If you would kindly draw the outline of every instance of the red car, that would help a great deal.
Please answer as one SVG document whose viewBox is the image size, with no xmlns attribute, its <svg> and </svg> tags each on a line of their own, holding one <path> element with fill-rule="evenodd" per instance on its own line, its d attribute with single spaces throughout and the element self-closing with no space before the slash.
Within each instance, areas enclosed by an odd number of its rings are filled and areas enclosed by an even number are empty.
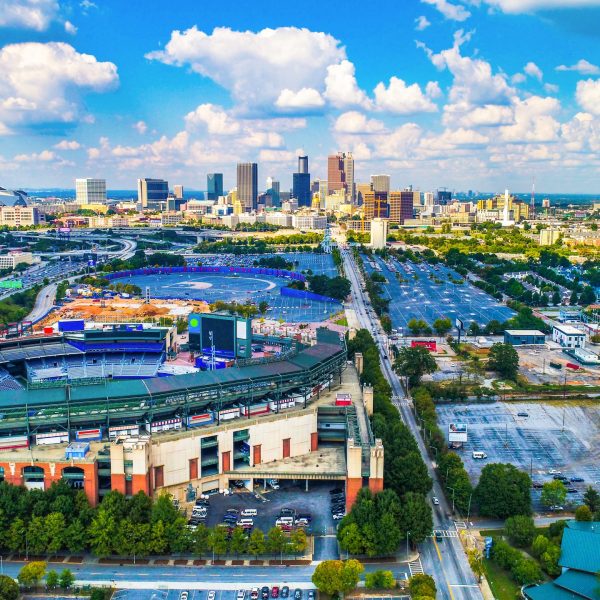
<svg viewBox="0 0 600 600">
<path fill-rule="evenodd" d="M 271 590 L 271 597 L 274 598 L 278 598 L 279 596 L 279 587 L 277 586 L 273 586 Z"/>
</svg>

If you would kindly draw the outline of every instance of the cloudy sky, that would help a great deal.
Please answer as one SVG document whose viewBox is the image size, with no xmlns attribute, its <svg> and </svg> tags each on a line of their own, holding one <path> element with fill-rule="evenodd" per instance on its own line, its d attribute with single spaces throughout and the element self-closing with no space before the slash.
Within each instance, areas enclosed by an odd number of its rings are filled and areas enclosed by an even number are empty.
<svg viewBox="0 0 600 600">
<path fill-rule="evenodd" d="M 280 178 L 284 187 L 289 186 L 298 153 L 309 153 L 312 177 L 326 177 L 326 155 L 339 149 L 355 153 L 357 180 L 367 180 L 371 173 L 391 173 L 395 188 L 411 184 L 422 190 L 443 186 L 460 189 L 529 191 L 534 178 L 539 192 L 600 193 L 600 0 L 365 0 L 281 2 L 277 0 L 152 0 L 0 0 L 0 187 L 72 187 L 74 177 L 104 177 L 111 189 L 133 189 L 137 177 L 161 177 L 197 189 L 204 189 L 206 172 L 224 171 L 226 188 L 233 187 L 236 161 L 258 161 L 261 188 L 267 175 Z"/>
</svg>

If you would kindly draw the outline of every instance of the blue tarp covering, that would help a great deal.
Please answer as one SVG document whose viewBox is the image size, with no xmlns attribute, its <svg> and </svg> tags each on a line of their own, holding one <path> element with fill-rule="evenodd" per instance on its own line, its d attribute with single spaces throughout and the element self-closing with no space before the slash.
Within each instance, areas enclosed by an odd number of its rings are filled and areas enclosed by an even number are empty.
<svg viewBox="0 0 600 600">
<path fill-rule="evenodd" d="M 284 296 L 314 301 L 321 302 L 332 302 L 336 303 L 340 301 L 333 299 L 335 298 L 328 297 L 311 292 L 287 287 L 280 287 L 280 294 Z"/>
</svg>

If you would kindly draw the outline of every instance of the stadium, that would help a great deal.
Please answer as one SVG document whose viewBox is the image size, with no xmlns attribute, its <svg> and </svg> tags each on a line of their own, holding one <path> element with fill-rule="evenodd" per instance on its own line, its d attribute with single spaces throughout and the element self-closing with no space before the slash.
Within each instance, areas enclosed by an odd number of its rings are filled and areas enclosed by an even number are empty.
<svg viewBox="0 0 600 600">
<path fill-rule="evenodd" d="M 335 479 L 350 481 L 348 503 L 364 482 L 377 488 L 382 482 L 383 450 L 379 441 L 373 439 L 367 416 L 372 409 L 372 390 L 362 391 L 355 368 L 347 363 L 345 341 L 336 333 L 321 327 L 311 345 L 292 339 L 254 337 L 246 320 L 217 315 L 190 316 L 190 346 L 194 335 L 194 318 L 201 335 L 203 319 L 212 319 L 210 328 L 232 326 L 232 346 L 215 352 L 227 351 L 232 367 L 174 375 L 163 371 L 165 358 L 175 352 L 176 336 L 173 328 L 136 324 L 113 324 L 91 329 L 73 321 L 59 322 L 59 333 L 0 341 L 0 480 L 43 490 L 60 478 L 85 491 L 93 505 L 114 488 L 128 495 L 143 491 L 150 494 L 165 488 L 174 493 L 192 485 L 202 492 L 222 490 L 241 480 L 251 489 L 256 478 Z M 274 355 L 255 358 L 248 349 L 258 344 L 279 348 Z M 334 398 L 340 392 L 354 399 L 351 403 L 338 404 Z"/>
</svg>

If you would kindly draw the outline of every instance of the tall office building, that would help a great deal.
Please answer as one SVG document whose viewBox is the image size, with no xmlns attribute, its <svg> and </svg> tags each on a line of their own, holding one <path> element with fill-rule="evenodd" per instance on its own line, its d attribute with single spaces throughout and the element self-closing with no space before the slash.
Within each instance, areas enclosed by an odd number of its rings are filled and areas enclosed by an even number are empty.
<svg viewBox="0 0 600 600">
<path fill-rule="evenodd" d="M 328 194 L 331 194 L 338 190 L 343 189 L 347 200 L 353 203 L 355 202 L 354 171 L 354 161 L 351 153 L 346 153 L 338 152 L 337 154 L 328 156 Z"/>
<path fill-rule="evenodd" d="M 364 203 L 365 195 L 369 192 L 373 191 L 372 183 L 359 182 L 355 184 L 356 205 L 361 207 Z"/>
<path fill-rule="evenodd" d="M 451 203 L 452 199 L 452 192 L 444 188 L 442 189 L 438 189 L 436 195 L 436 204 L 443 205 L 447 205 Z"/>
<path fill-rule="evenodd" d="M 310 175 L 308 169 L 308 156 L 298 156 L 298 172 L 293 174 L 293 178 L 292 197 L 298 200 L 298 207 L 310 207 L 312 202 L 312 196 L 310 186 Z"/>
<path fill-rule="evenodd" d="M 424 192 L 424 205 L 427 207 L 432 207 L 434 204 L 434 196 L 433 192 Z"/>
<path fill-rule="evenodd" d="M 298 173 L 306 174 L 309 173 L 308 162 L 308 156 L 306 155 L 304 156 L 299 156 L 298 159 Z"/>
<path fill-rule="evenodd" d="M 138 202 L 141 203 L 142 209 L 159 210 L 166 205 L 167 199 L 169 194 L 167 181 L 160 179 L 142 178 L 138 180 Z"/>
<path fill-rule="evenodd" d="M 223 173 L 207 173 L 207 199 L 212 200 L 218 200 L 219 196 L 223 196 Z"/>
<path fill-rule="evenodd" d="M 390 190 L 390 175 L 381 174 L 379 175 L 371 175 L 371 183 L 373 191 L 378 192 L 384 192 L 388 193 Z"/>
<path fill-rule="evenodd" d="M 266 193 L 271 199 L 271 205 L 275 207 L 281 207 L 280 189 L 280 181 L 276 180 L 270 175 L 266 180 Z"/>
<path fill-rule="evenodd" d="M 380 192 L 371 191 L 363 193 L 363 205 L 364 217 L 367 221 L 375 218 L 386 219 L 390 218 L 390 205 L 388 201 L 388 194 L 385 192 Z"/>
<path fill-rule="evenodd" d="M 173 190 L 173 194 L 175 199 L 179 200 L 183 200 L 184 194 L 184 190 L 183 185 L 174 185 Z"/>
<path fill-rule="evenodd" d="M 386 245 L 388 230 L 388 221 L 383 219 L 376 218 L 371 221 L 371 248 L 376 250 L 379 249 L 384 249 Z"/>
<path fill-rule="evenodd" d="M 404 190 L 406 191 L 391 191 L 389 194 L 389 208 L 390 206 L 389 217 L 390 221 L 396 223 L 403 224 L 406 219 L 413 219 L 413 207 L 414 193 L 411 191 Z"/>
<path fill-rule="evenodd" d="M 106 183 L 105 179 L 79 178 L 75 180 L 76 198 L 76 204 L 80 205 L 97 204 L 106 204 Z"/>
<path fill-rule="evenodd" d="M 241 202 L 244 212 L 250 212 L 257 208 L 258 194 L 258 168 L 257 163 L 237 163 L 237 186 L 238 200 Z"/>
</svg>

